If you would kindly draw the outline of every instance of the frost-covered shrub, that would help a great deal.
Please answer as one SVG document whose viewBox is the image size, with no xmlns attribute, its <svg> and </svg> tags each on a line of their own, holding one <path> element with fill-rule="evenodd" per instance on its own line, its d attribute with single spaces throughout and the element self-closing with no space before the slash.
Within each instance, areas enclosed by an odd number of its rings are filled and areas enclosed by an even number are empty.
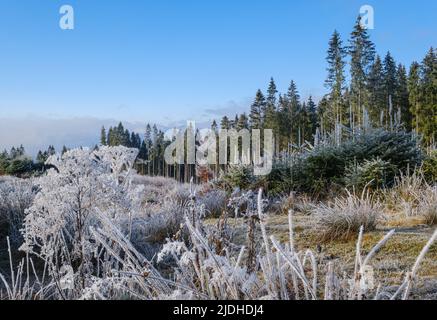
<svg viewBox="0 0 437 320">
<path fill-rule="evenodd" d="M 391 186 L 393 184 L 396 173 L 396 166 L 387 161 L 382 160 L 378 158 L 371 160 L 365 160 L 363 164 L 354 165 L 350 167 L 346 170 L 345 182 L 347 187 L 354 188 L 358 190 L 362 190 L 366 188 L 373 190 Z"/>
<path fill-rule="evenodd" d="M 178 203 L 184 205 L 190 200 L 190 188 L 188 184 L 177 184 L 173 189 L 167 192 L 166 197 L 177 202 Z"/>
<path fill-rule="evenodd" d="M 425 219 L 425 223 L 431 226 L 437 225 L 437 186 L 429 187 L 423 189 L 420 194 L 419 198 L 417 211 L 419 215 L 423 216 Z"/>
<path fill-rule="evenodd" d="M 76 296 L 77 290 L 86 287 L 88 279 L 92 276 L 104 271 L 103 267 L 110 268 L 111 263 L 107 262 L 100 265 L 102 250 L 97 247 L 90 231 L 90 227 L 99 228 L 101 224 L 99 214 L 103 214 L 110 219 L 116 221 L 130 217 L 140 208 L 141 202 L 140 194 L 142 188 L 134 188 L 131 183 L 130 176 L 130 170 L 138 153 L 137 149 L 130 149 L 122 147 L 103 147 L 97 150 L 79 149 L 70 150 L 62 155 L 51 156 L 46 164 L 53 167 L 39 181 L 40 190 L 35 198 L 32 206 L 26 210 L 26 214 L 23 231 L 24 243 L 21 247 L 23 251 L 34 254 L 42 258 L 45 262 L 51 275 L 56 282 L 59 294 Z M 129 233 L 132 225 L 130 218 L 129 227 Z"/>
<path fill-rule="evenodd" d="M 395 183 L 392 189 L 386 192 L 386 202 L 389 206 L 393 208 L 398 209 L 404 212 L 406 216 L 414 216 L 418 214 L 417 208 L 421 200 L 421 195 L 424 189 L 425 190 L 429 188 L 425 181 L 421 170 L 417 169 L 411 173 L 401 174 L 395 178 Z"/>
<path fill-rule="evenodd" d="M 26 179 L 28 180 L 11 178 L 11 179 L 5 179 L 3 183 L 0 183 L 0 226 L 0 237 L 2 240 L 9 236 L 11 243 L 13 247 L 20 245 L 22 240 L 20 230 L 22 227 L 25 215 L 25 210 L 30 207 L 37 192 L 37 187 L 35 183 L 35 179 Z"/>
<path fill-rule="evenodd" d="M 400 172 L 406 173 L 408 169 L 413 170 L 416 166 L 420 166 L 422 159 L 422 153 L 417 140 L 414 135 L 401 131 L 387 131 L 376 129 L 363 134 L 356 135 L 339 145 L 329 144 L 322 144 L 297 156 L 293 156 L 289 161 L 277 163 L 271 173 L 275 177 L 269 180 L 267 188 L 271 189 L 270 185 L 273 185 L 276 192 L 281 191 L 281 187 L 286 188 L 281 192 L 288 193 L 292 191 L 306 192 L 321 195 L 329 193 L 334 187 L 345 187 L 344 178 L 348 169 L 356 163 L 363 164 L 366 160 L 379 159 L 392 166 L 396 174 Z"/>
<path fill-rule="evenodd" d="M 171 178 L 145 176 L 133 175 L 132 180 L 133 185 L 143 186 L 143 202 L 147 205 L 157 205 L 162 204 L 167 200 L 176 202 L 181 204 L 185 204 L 189 199 L 190 190 L 189 184 L 182 184 Z"/>
<path fill-rule="evenodd" d="M 227 204 L 227 195 L 225 191 L 221 190 L 213 190 L 208 191 L 203 194 L 198 196 L 198 202 L 204 205 L 207 215 L 211 217 L 219 217 L 223 212 L 226 208 Z"/>
<path fill-rule="evenodd" d="M 164 203 L 158 206 L 146 208 L 146 214 L 136 215 L 132 220 L 131 234 L 130 239 L 134 247 L 146 257 L 150 259 L 158 252 L 161 245 L 165 242 L 167 238 L 172 238 L 180 229 L 186 209 L 185 206 L 175 201 L 167 200 Z M 129 233 L 129 220 L 126 216 L 120 223 L 124 234 Z"/>
<path fill-rule="evenodd" d="M 377 202 L 372 199 L 368 192 L 363 191 L 361 196 L 349 193 L 346 197 L 337 198 L 334 202 L 326 204 L 322 203 L 314 207 L 313 214 L 318 218 L 317 223 L 318 233 L 320 237 L 321 241 L 342 240 L 348 240 L 357 235 L 362 226 L 366 232 L 373 231 L 376 227 L 378 220 L 382 213 L 382 206 Z"/>
</svg>

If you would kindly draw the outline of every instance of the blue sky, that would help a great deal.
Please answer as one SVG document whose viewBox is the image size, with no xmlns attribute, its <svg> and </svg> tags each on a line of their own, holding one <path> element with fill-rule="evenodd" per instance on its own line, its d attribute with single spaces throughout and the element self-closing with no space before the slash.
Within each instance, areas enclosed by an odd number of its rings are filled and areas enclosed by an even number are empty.
<svg viewBox="0 0 437 320">
<path fill-rule="evenodd" d="M 375 10 L 375 29 L 370 32 L 380 54 L 390 50 L 398 62 L 409 64 L 414 60 L 422 59 L 429 47 L 437 45 L 437 2 L 433 0 L 404 1 L 306 0 L 287 1 L 235 0 L 162 0 L 158 1 L 138 0 L 0 0 L 0 118 L 29 119 L 33 117 L 56 119 L 80 118 L 113 119 L 134 122 L 156 122 L 167 125 L 180 120 L 192 119 L 203 121 L 246 110 L 257 88 L 265 89 L 271 75 L 275 78 L 280 91 L 285 91 L 291 79 L 295 79 L 303 97 L 313 94 L 316 98 L 324 95 L 325 59 L 328 40 L 334 29 L 338 30 L 346 42 L 362 4 L 371 4 Z M 59 8 L 64 4 L 71 4 L 75 10 L 75 30 L 67 31 L 59 29 Z"/>
</svg>

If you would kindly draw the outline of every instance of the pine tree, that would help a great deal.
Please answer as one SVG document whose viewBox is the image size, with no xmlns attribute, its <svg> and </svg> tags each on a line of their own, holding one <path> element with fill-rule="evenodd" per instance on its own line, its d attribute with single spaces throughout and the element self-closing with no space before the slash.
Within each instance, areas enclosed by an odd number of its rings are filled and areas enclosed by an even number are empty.
<svg viewBox="0 0 437 320">
<path fill-rule="evenodd" d="M 323 133 L 324 134 L 333 130 L 333 125 L 335 122 L 335 115 L 332 114 L 332 108 L 330 108 L 329 97 L 325 95 L 319 102 L 317 108 L 317 113 L 318 123 L 320 127 L 321 133 Z"/>
<path fill-rule="evenodd" d="M 308 116 L 308 124 L 307 122 L 308 130 L 308 135 L 306 138 L 307 140 L 312 142 L 313 134 L 314 136 L 317 126 L 318 128 L 317 113 L 317 107 L 311 95 L 307 101 L 306 108 Z"/>
<path fill-rule="evenodd" d="M 425 144 L 429 145 L 436 144 L 437 138 L 437 54 L 433 48 L 431 47 L 421 64 L 420 72 L 421 80 L 421 105 L 419 117 L 421 121 L 419 123 L 419 131 L 423 136 Z"/>
<path fill-rule="evenodd" d="M 288 89 L 287 94 L 288 106 L 287 111 L 287 115 L 288 135 L 289 139 L 292 144 L 297 142 L 298 138 L 299 118 L 299 112 L 301 107 L 300 100 L 300 96 L 298 92 L 297 87 L 294 81 L 292 80 Z"/>
<path fill-rule="evenodd" d="M 51 144 L 48 148 L 47 153 L 50 156 L 55 155 L 56 153 L 55 147 L 52 145 Z M 23 150 L 23 155 L 24 153 L 24 148 Z"/>
<path fill-rule="evenodd" d="M 114 146 L 115 144 L 114 139 L 115 141 L 114 136 L 114 130 L 111 126 L 108 131 L 108 137 L 106 141 L 107 141 L 107 145 L 110 146 Z"/>
<path fill-rule="evenodd" d="M 278 139 L 278 132 L 277 113 L 276 115 L 277 107 L 277 98 L 276 96 L 278 92 L 276 85 L 273 78 L 271 78 L 270 81 L 267 92 L 266 107 L 263 122 L 264 123 L 263 127 L 267 129 L 272 129 L 274 134 L 274 138 Z"/>
<path fill-rule="evenodd" d="M 47 159 L 43 152 L 40 149 L 37 154 L 36 159 L 38 164 L 44 164 Z"/>
<path fill-rule="evenodd" d="M 397 88 L 396 87 L 397 83 L 396 78 L 397 69 L 395 60 L 393 58 L 390 53 L 391 52 L 387 52 L 386 56 L 385 56 L 383 64 L 384 74 L 384 82 L 385 98 L 386 106 L 389 106 L 390 98 L 391 97 L 393 103 L 396 99 L 395 94 Z"/>
<path fill-rule="evenodd" d="M 106 130 L 104 126 L 103 125 L 101 131 L 100 144 L 103 146 L 107 145 L 107 139 Z"/>
<path fill-rule="evenodd" d="M 412 124 L 417 133 L 419 131 L 420 103 L 420 64 L 416 62 L 413 62 L 410 67 L 408 78 L 408 85 L 409 99 L 410 111 L 412 115 Z"/>
<path fill-rule="evenodd" d="M 247 117 L 246 113 L 242 113 L 238 119 L 237 126 L 236 124 L 236 129 L 239 131 L 243 129 L 248 129 L 249 127 L 248 117 Z"/>
<path fill-rule="evenodd" d="M 240 115 L 236 114 L 234 119 L 235 120 L 231 121 L 231 126 L 233 129 L 237 129 L 237 128 L 239 121 L 239 116 Z"/>
<path fill-rule="evenodd" d="M 381 120 L 381 114 L 384 114 L 386 110 L 386 102 L 385 93 L 384 76 L 383 67 L 381 59 L 377 54 L 375 60 L 372 65 L 371 70 L 369 74 L 368 81 L 369 101 L 368 110 L 372 123 L 379 126 L 382 125 Z"/>
<path fill-rule="evenodd" d="M 211 123 L 211 127 L 212 133 L 213 131 L 216 135 L 218 132 L 218 126 L 216 120 L 213 120 L 212 125 Z"/>
<path fill-rule="evenodd" d="M 342 103 L 342 95 L 345 88 L 345 77 L 344 70 L 345 64 L 345 59 L 347 52 L 342 43 L 340 36 L 340 34 L 335 30 L 329 42 L 329 48 L 327 52 L 327 56 L 328 68 L 327 67 L 328 75 L 325 81 L 325 86 L 330 92 L 330 99 L 333 109 L 332 113 L 335 115 L 335 119 L 343 124 L 346 115 Z"/>
<path fill-rule="evenodd" d="M 396 75 L 396 79 L 395 102 L 395 106 L 400 109 L 401 115 L 401 121 L 407 131 L 411 131 L 412 127 L 412 116 L 410 111 L 409 100 L 408 85 L 406 68 L 401 64 L 399 64 Z"/>
<path fill-rule="evenodd" d="M 251 106 L 249 117 L 250 121 L 250 125 L 251 129 L 261 129 L 262 127 L 263 110 L 265 110 L 265 105 L 266 103 L 265 98 L 261 90 L 258 90 L 256 94 L 255 100 Z"/>
<path fill-rule="evenodd" d="M 221 121 L 221 129 L 225 130 L 229 130 L 230 128 L 230 122 L 228 117 L 226 116 L 224 116 Z"/>
<path fill-rule="evenodd" d="M 368 105 L 368 94 L 367 87 L 368 75 L 375 56 L 375 50 L 374 45 L 370 40 L 370 38 L 366 28 L 363 28 L 361 24 L 361 18 L 359 15 L 352 32 L 348 51 L 351 58 L 351 95 L 352 113 L 353 111 L 352 120 L 355 123 L 361 123 L 362 107 Z"/>
<path fill-rule="evenodd" d="M 271 78 L 269 84 L 267 92 L 266 105 L 276 106 L 276 94 L 278 93 L 277 88 L 275 82 L 273 78 Z"/>
<path fill-rule="evenodd" d="M 280 93 L 278 103 L 277 119 L 278 133 L 278 137 L 279 151 L 288 151 L 288 145 L 290 134 L 290 128 L 288 114 L 289 110 L 289 102 L 287 96 Z"/>
</svg>

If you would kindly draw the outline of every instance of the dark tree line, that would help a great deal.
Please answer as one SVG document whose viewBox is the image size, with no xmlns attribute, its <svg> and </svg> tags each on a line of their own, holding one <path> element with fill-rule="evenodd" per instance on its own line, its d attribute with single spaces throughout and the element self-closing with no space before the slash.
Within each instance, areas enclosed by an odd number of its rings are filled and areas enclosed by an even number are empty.
<svg viewBox="0 0 437 320">
<path fill-rule="evenodd" d="M 12 147 L 10 151 L 4 150 L 0 155 L 0 175 L 25 176 L 32 174 L 36 174 L 41 173 L 45 170 L 45 163 L 49 157 L 56 154 L 55 146 L 49 146 L 47 150 L 43 151 L 39 150 L 35 159 L 35 160 L 26 154 L 25 148 L 21 145 L 20 147 Z M 64 146 L 62 149 L 62 154 L 69 150 Z"/>
<path fill-rule="evenodd" d="M 122 146 L 139 149 L 139 153 L 136 166 L 138 171 L 143 174 L 168 176 L 169 172 L 169 169 L 164 160 L 164 152 L 170 141 L 166 140 L 163 131 L 159 130 L 156 125 L 147 124 L 145 132 L 142 138 L 139 133 L 131 132 L 125 128 L 121 122 L 115 127 L 110 127 L 107 132 L 104 126 L 101 130 L 100 144 L 108 146 Z"/>
<path fill-rule="evenodd" d="M 12 147 L 10 151 L 4 150 L 0 155 L 0 175 L 19 175 L 23 174 L 32 170 L 34 166 L 32 159 L 26 156 L 24 147 L 22 145 L 19 147 Z"/>
</svg>

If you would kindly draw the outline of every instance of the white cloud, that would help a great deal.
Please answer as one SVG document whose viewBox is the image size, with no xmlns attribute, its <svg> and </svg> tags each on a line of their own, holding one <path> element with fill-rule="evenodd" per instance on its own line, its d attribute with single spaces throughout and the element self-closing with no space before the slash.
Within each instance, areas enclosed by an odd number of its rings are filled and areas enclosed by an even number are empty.
<svg viewBox="0 0 437 320">
<path fill-rule="evenodd" d="M 100 136 L 100 130 L 103 124 L 107 128 L 118 124 L 118 121 L 110 119 L 101 119 L 88 117 L 66 118 L 47 118 L 31 116 L 20 118 L 0 118 L 0 150 L 9 149 L 13 146 L 18 146 L 22 144 L 29 155 L 35 156 L 38 150 L 46 150 L 49 145 L 54 145 L 59 152 L 64 144 L 68 147 L 93 146 L 99 142 Z M 135 131 L 141 134 L 144 132 L 146 124 L 141 122 L 123 122 L 124 126 L 131 131 Z"/>
<path fill-rule="evenodd" d="M 214 108 L 209 108 L 204 110 L 204 116 L 211 117 L 217 117 L 221 118 L 223 116 L 234 117 L 236 113 L 237 114 L 240 114 L 244 112 L 249 112 L 251 101 L 250 97 L 245 99 L 241 99 L 243 100 L 238 102 L 231 100 L 233 101 L 228 101 L 225 105 L 213 107 Z"/>
</svg>

